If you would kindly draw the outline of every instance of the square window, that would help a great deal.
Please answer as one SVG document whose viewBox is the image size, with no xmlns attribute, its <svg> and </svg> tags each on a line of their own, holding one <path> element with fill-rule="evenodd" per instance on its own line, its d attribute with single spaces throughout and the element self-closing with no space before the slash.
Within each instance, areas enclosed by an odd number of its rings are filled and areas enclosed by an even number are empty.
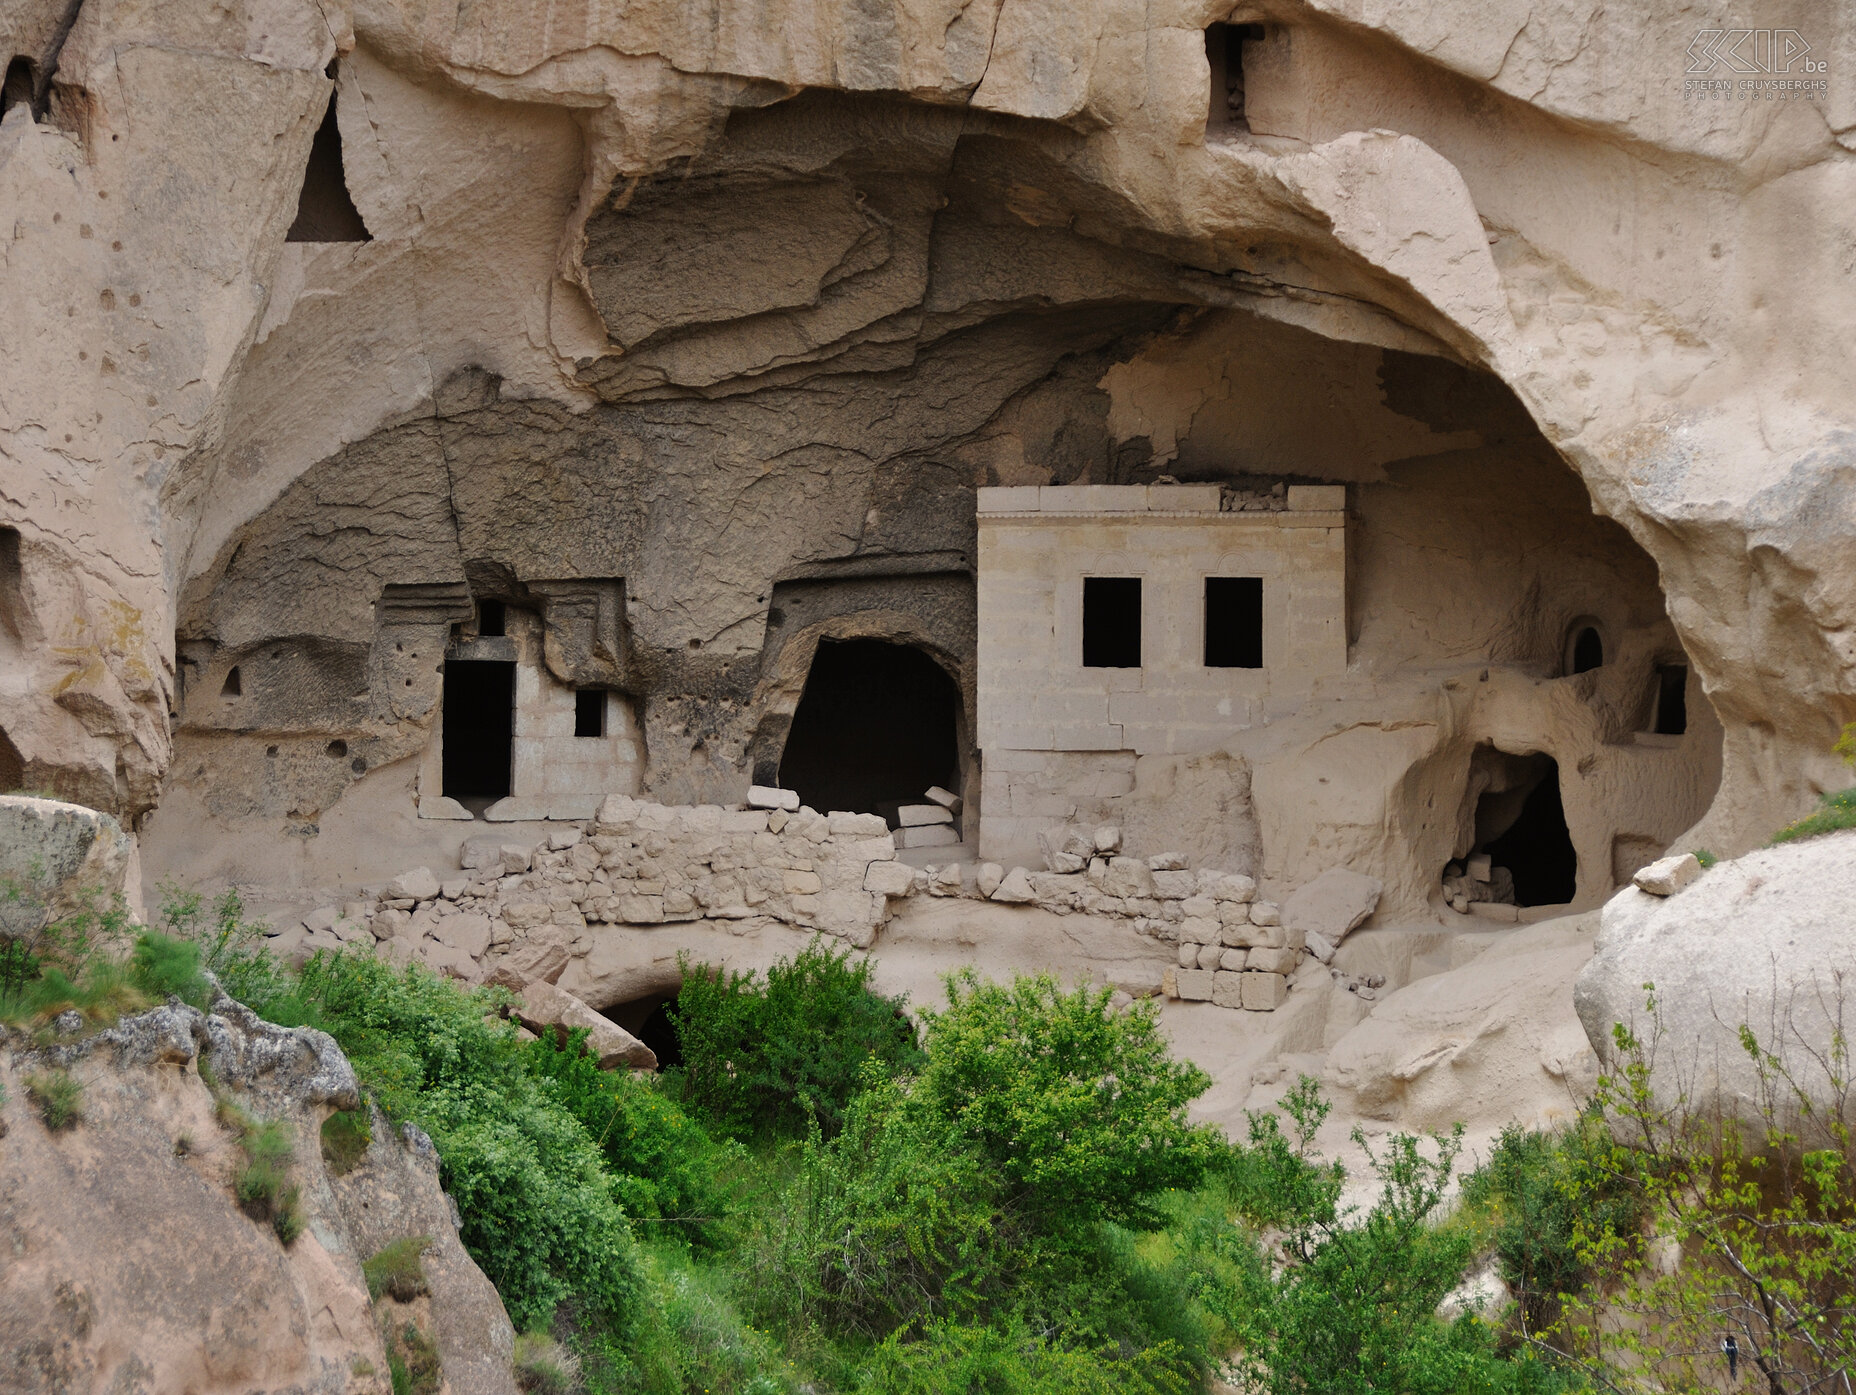
<svg viewBox="0 0 1856 1395">
<path fill-rule="evenodd" d="M 1088 577 L 1083 581 L 1083 666 L 1095 668 L 1139 668 L 1142 662 L 1141 581 L 1138 577 Z"/>
<path fill-rule="evenodd" d="M 602 689 L 580 689 L 575 692 L 575 737 L 601 737 L 605 735 L 606 691 Z"/>
<path fill-rule="evenodd" d="M 1206 577 L 1205 582 L 1204 623 L 1204 665 L 1211 668 L 1259 668 L 1263 667 L 1262 579 L 1255 577 Z"/>
<path fill-rule="evenodd" d="M 494 637 L 503 636 L 506 632 L 506 620 L 505 605 L 502 601 L 485 600 L 478 603 L 478 633 L 482 636 Z"/>
</svg>

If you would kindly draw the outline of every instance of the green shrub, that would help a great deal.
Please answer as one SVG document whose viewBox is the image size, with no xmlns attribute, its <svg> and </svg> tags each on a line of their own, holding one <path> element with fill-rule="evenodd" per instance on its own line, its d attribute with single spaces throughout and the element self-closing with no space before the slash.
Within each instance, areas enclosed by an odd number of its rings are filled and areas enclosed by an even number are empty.
<svg viewBox="0 0 1856 1395">
<path fill-rule="evenodd" d="M 442 1364 L 434 1341 L 413 1322 L 409 1321 L 384 1332 L 390 1379 L 394 1395 L 436 1395 L 443 1381 Z"/>
<path fill-rule="evenodd" d="M 328 1031 L 344 1049 L 364 1086 L 392 1119 L 417 1125 L 431 1137 L 441 1159 L 441 1179 L 465 1218 L 461 1238 L 520 1328 L 546 1325 L 558 1304 L 574 1298 L 605 1321 L 622 1325 L 635 1316 L 636 1260 L 630 1228 L 612 1190 L 603 1157 L 586 1130 L 538 1075 L 511 1027 L 493 1016 L 501 998 L 494 992 L 470 992 L 415 965 L 400 971 L 370 956 L 318 956 L 303 968 L 291 990 L 264 1003 L 264 1015 L 285 1025 L 308 1024 Z"/>
<path fill-rule="evenodd" d="M 579 1359 L 545 1331 L 518 1334 L 514 1347 L 514 1369 L 517 1387 L 527 1395 L 573 1395 L 581 1389 Z"/>
<path fill-rule="evenodd" d="M 931 1324 L 910 1341 L 897 1334 L 874 1349 L 858 1388 L 887 1395 L 1058 1395 L 1182 1395 L 1199 1387 L 1197 1373 L 1167 1344 L 1128 1352 L 1113 1342 L 1094 1348 L 1069 1347 L 1028 1331 L 1021 1322 L 998 1325 Z"/>
<path fill-rule="evenodd" d="M 1516 1298 L 1522 1334 L 1529 1337 L 1546 1329 L 1557 1319 L 1563 1296 L 1575 1294 L 1594 1277 L 1582 1251 L 1581 1234 L 1635 1235 L 1643 1218 L 1640 1198 L 1602 1165 L 1611 1145 L 1594 1119 L 1586 1118 L 1564 1135 L 1539 1132 L 1512 1125 L 1505 1128 L 1486 1165 L 1463 1178 L 1462 1197 L 1465 1207 L 1486 1217 L 1500 1275 Z"/>
<path fill-rule="evenodd" d="M 637 1330 L 622 1344 L 596 1332 L 577 1335 L 583 1362 L 583 1379 L 594 1391 L 680 1395 L 709 1392 L 713 1395 L 791 1395 L 798 1387 L 796 1368 L 771 1333 L 746 1322 L 730 1295 L 731 1275 L 698 1263 L 671 1247 L 659 1246 L 648 1253 L 644 1269 L 645 1297 Z M 800 1333 L 791 1333 L 790 1341 L 804 1341 Z"/>
<path fill-rule="evenodd" d="M 147 932 L 137 937 L 131 961 L 132 982 L 157 1002 L 173 996 L 193 1006 L 203 1008 L 207 1005 L 209 989 L 200 967 L 200 949 L 195 943 L 154 932 Z"/>
<path fill-rule="evenodd" d="M 1138 1002 L 1122 1013 L 1109 1010 L 1112 989 L 1082 986 L 1065 993 L 1050 976 L 1020 977 L 1008 986 L 982 982 L 970 972 L 948 978 L 946 1008 L 924 1013 L 926 1060 L 915 1086 L 925 1105 L 957 1135 L 976 1146 L 1022 1205 L 1041 1211 L 1045 1227 L 1073 1228 L 1104 1220 L 1146 1229 L 1163 1222 L 1156 1200 L 1169 1188 L 1193 1188 L 1224 1146 L 1215 1128 L 1189 1123 L 1186 1107 L 1211 1084 L 1208 1076 L 1194 1065 L 1172 1059 L 1153 1002 Z"/>
<path fill-rule="evenodd" d="M 762 982 L 756 974 L 723 973 L 683 962 L 684 982 L 671 1014 L 683 1055 L 683 1097 L 730 1135 L 739 1138 L 761 1133 L 798 1134 L 814 1116 L 828 1135 L 835 1131 L 868 1061 L 892 1072 L 911 1068 L 920 1058 L 899 999 L 883 998 L 868 987 L 872 966 L 867 958 L 853 961 L 849 950 L 835 952 L 816 939 L 794 959 L 776 962 Z"/>
<path fill-rule="evenodd" d="M 44 1023 L 65 1011 L 75 1009 L 90 1023 L 107 1024 L 123 1013 L 145 1005 L 145 1000 L 112 957 L 112 951 L 128 936 L 131 920 L 126 900 L 119 892 L 106 900 L 98 890 L 78 892 L 76 910 L 54 921 L 47 921 L 25 934 L 0 937 L 0 1020 L 13 1024 Z M 0 899 L 26 909 L 29 923 L 36 904 L 41 917 L 44 909 L 22 885 L 10 879 L 0 882 Z"/>
<path fill-rule="evenodd" d="M 344 1177 L 361 1163 L 372 1141 L 369 1111 L 364 1107 L 355 1110 L 337 1111 L 326 1118 L 320 1128 L 320 1147 L 325 1166 L 331 1176 Z"/>
<path fill-rule="evenodd" d="M 529 1063 L 599 1145 L 612 1176 L 612 1186 L 629 1216 L 673 1225 L 679 1233 L 698 1243 L 713 1243 L 732 1204 L 719 1175 L 740 1157 L 740 1145 L 716 1142 L 647 1076 L 627 1071 L 604 1071 L 584 1048 L 585 1031 L 578 1031 L 564 1044 L 551 1034 L 524 1045 Z"/>
<path fill-rule="evenodd" d="M 371 1300 L 378 1301 L 383 1293 L 397 1301 L 408 1302 L 429 1291 L 420 1261 L 423 1253 L 431 1244 L 430 1236 L 407 1236 L 391 1243 L 362 1263 L 363 1274 Z"/>
<path fill-rule="evenodd" d="M 1566 1374 L 1532 1359 L 1503 1360 L 1493 1328 L 1474 1314 L 1446 1323 L 1435 1314 L 1441 1299 L 1460 1282 L 1477 1240 L 1467 1228 L 1435 1225 L 1460 1146 L 1460 1134 L 1431 1138 L 1429 1155 L 1421 1139 L 1396 1134 L 1368 1158 L 1381 1192 L 1366 1216 L 1356 1218 L 1340 1206 L 1345 1170 L 1312 1154 L 1313 1137 L 1329 1108 L 1312 1078 L 1304 1076 L 1282 1102 L 1294 1134 L 1285 1133 L 1277 1112 L 1251 1114 L 1247 1145 L 1235 1150 L 1230 1165 L 1239 1226 L 1200 1223 L 1193 1242 L 1209 1261 L 1201 1271 L 1201 1294 L 1237 1338 L 1236 1374 L 1247 1387 L 1271 1395 L 1366 1395 L 1370 1392 L 1442 1395 L 1465 1391 L 1546 1391 L 1567 1388 Z"/>
<path fill-rule="evenodd" d="M 28 1096 L 36 1106 L 47 1129 L 54 1132 L 71 1129 L 82 1119 L 83 1084 L 64 1069 L 29 1074 L 25 1081 Z"/>
<path fill-rule="evenodd" d="M 167 936 L 196 946 L 199 969 L 213 973 L 230 997 L 254 1007 L 287 991 L 288 975 L 265 947 L 265 924 L 246 920 L 242 901 L 236 890 L 229 889 L 214 899 L 209 916 L 201 893 L 182 890 L 173 882 L 162 883 L 159 915 Z"/>
</svg>

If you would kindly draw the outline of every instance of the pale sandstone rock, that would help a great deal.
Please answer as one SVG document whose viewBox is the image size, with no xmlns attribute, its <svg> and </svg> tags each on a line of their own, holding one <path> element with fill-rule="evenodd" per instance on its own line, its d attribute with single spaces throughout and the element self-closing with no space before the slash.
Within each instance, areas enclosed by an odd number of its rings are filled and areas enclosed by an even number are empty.
<svg viewBox="0 0 1856 1395">
<path fill-rule="evenodd" d="M 1209 1001 L 1213 998 L 1215 973 L 1208 969 L 1189 970 L 1182 968 L 1175 973 L 1175 981 L 1178 998 L 1185 1001 Z"/>
<path fill-rule="evenodd" d="M 1256 972 L 1246 971 L 1241 976 L 1241 1007 L 1250 1011 L 1274 1011 L 1281 1005 L 1288 992 L 1288 980 L 1283 974 L 1275 972 Z"/>
<path fill-rule="evenodd" d="M 981 897 L 989 899 L 1005 877 L 1005 869 L 996 863 L 982 863 L 978 869 L 976 883 Z"/>
<path fill-rule="evenodd" d="M 1001 880 L 987 898 L 994 901 L 1011 904 L 1020 904 L 1037 900 L 1037 894 L 1026 868 L 1014 866 Z"/>
<path fill-rule="evenodd" d="M 537 1033 L 552 1032 L 563 1044 L 571 1031 L 584 1029 L 588 1031 L 587 1046 L 603 1070 L 622 1066 L 643 1070 L 656 1070 L 657 1060 L 651 1049 L 569 993 L 541 980 L 527 981 L 511 1011 L 524 1026 Z"/>
<path fill-rule="evenodd" d="M 1635 888 L 1653 895 L 1664 897 L 1672 896 L 1699 878 L 1703 869 L 1698 859 L 1691 852 L 1661 859 L 1638 870 L 1633 877 Z"/>
<path fill-rule="evenodd" d="M 747 801 L 751 808 L 770 810 L 794 811 L 798 809 L 800 801 L 797 791 L 758 785 L 749 785 Z"/>
<path fill-rule="evenodd" d="M 925 799 L 946 809 L 953 815 L 961 813 L 962 803 L 961 797 L 939 786 L 931 786 L 923 793 Z"/>
<path fill-rule="evenodd" d="M 887 897 L 900 897 L 908 895 L 912 891 L 916 876 L 916 871 L 896 861 L 872 861 L 866 868 L 863 884 L 865 890 Z"/>
</svg>

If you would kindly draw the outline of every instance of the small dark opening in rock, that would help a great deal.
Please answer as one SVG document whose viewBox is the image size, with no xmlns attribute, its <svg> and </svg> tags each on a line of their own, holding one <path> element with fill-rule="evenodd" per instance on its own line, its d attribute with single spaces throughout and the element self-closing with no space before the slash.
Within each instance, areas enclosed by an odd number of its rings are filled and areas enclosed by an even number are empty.
<svg viewBox="0 0 1856 1395">
<path fill-rule="evenodd" d="M 602 689 L 580 689 L 575 692 L 575 737 L 596 738 L 605 736 L 606 691 Z"/>
<path fill-rule="evenodd" d="M 24 762 L 21 754 L 3 728 L 0 728 L 0 793 L 21 789 L 24 784 Z"/>
<path fill-rule="evenodd" d="M 1557 763 L 1550 756 L 1533 757 L 1539 774 L 1521 796 L 1511 822 L 1481 845 L 1496 866 L 1507 868 L 1513 876 L 1515 903 L 1522 906 L 1557 905 L 1572 902 L 1576 891 L 1577 858 L 1564 817 Z M 1478 831 L 1482 832 L 1484 815 L 1491 800 L 1502 800 L 1504 807 L 1513 807 L 1515 790 L 1502 795 L 1485 795 L 1478 809 Z"/>
<path fill-rule="evenodd" d="M 327 743 L 326 753 L 330 758 L 345 758 L 347 754 L 347 746 L 345 740 L 337 739 Z"/>
<path fill-rule="evenodd" d="M 603 1015 L 615 1024 L 639 1039 L 655 1053 L 660 1069 L 680 1066 L 683 1060 L 679 1041 L 670 1017 L 677 995 L 674 991 L 648 995 L 610 1006 L 603 1010 Z"/>
<path fill-rule="evenodd" d="M 286 235 L 287 242 L 364 242 L 372 239 L 350 195 L 346 180 L 336 113 L 337 96 L 331 92 L 326 114 L 314 137 L 300 195 L 297 215 Z"/>
<path fill-rule="evenodd" d="M 443 676 L 442 765 L 443 794 L 452 798 L 502 798 L 510 794 L 515 678 L 515 663 L 502 661 L 446 661 Z"/>
<path fill-rule="evenodd" d="M 1679 735 L 1686 733 L 1686 693 L 1688 670 L 1686 665 L 1658 666 L 1655 675 L 1656 686 L 1653 731 L 1658 734 Z"/>
<path fill-rule="evenodd" d="M 961 697 L 952 679 L 934 660 L 915 648 L 875 640 L 820 642 L 787 738 L 779 771 L 781 786 L 797 791 L 803 803 L 819 811 L 873 812 L 885 801 L 918 802 L 930 785 L 957 787 L 957 726 Z"/>
<path fill-rule="evenodd" d="M 242 695 L 242 682 L 240 668 L 235 665 L 228 670 L 222 685 L 221 693 L 222 697 L 236 697 Z"/>
<path fill-rule="evenodd" d="M 1204 664 L 1208 667 L 1261 668 L 1263 664 L 1262 649 L 1262 579 L 1254 577 L 1206 577 L 1205 582 L 1205 625 Z"/>
<path fill-rule="evenodd" d="M 1236 24 L 1218 23 L 1208 27 L 1205 34 L 1211 81 L 1210 103 L 1207 128 L 1212 136 L 1243 133 L 1249 130 L 1245 101 L 1244 44 L 1264 38 L 1264 27 L 1259 24 Z"/>
<path fill-rule="evenodd" d="M 506 634 L 506 610 L 504 602 L 493 600 L 483 600 L 478 604 L 478 632 L 480 636 L 499 637 Z"/>
<path fill-rule="evenodd" d="M 1572 640 L 1570 670 L 1574 675 L 1597 669 L 1604 664 L 1604 648 L 1602 638 L 1597 629 L 1588 625 L 1579 629 Z"/>
<path fill-rule="evenodd" d="M 16 56 L 7 65 L 3 82 L 0 86 L 0 118 L 17 105 L 32 106 L 36 85 L 35 66 L 30 59 L 23 56 Z"/>
<path fill-rule="evenodd" d="M 1083 583 L 1083 667 L 1138 668 L 1142 662 L 1141 579 L 1122 577 L 1087 577 Z"/>
</svg>

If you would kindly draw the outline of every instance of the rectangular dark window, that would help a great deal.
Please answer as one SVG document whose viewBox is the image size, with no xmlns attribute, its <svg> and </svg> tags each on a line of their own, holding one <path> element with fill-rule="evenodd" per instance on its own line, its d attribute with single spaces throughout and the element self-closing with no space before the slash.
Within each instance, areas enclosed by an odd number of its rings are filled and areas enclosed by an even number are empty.
<svg viewBox="0 0 1856 1395">
<path fill-rule="evenodd" d="M 506 620 L 505 605 L 502 601 L 484 600 L 479 603 L 478 612 L 478 633 L 482 636 L 503 636 L 506 632 Z"/>
<path fill-rule="evenodd" d="M 1655 709 L 1653 731 L 1658 734 L 1684 734 L 1686 730 L 1686 689 L 1689 669 L 1684 665 L 1659 666 L 1656 670 Z"/>
<path fill-rule="evenodd" d="M 1142 662 L 1141 583 L 1140 578 L 1090 577 L 1083 581 L 1083 666 L 1099 668 L 1139 668 Z"/>
<path fill-rule="evenodd" d="M 575 737 L 601 737 L 605 735 L 606 691 L 602 689 L 578 689 L 575 694 Z"/>
<path fill-rule="evenodd" d="M 1263 666 L 1262 578 L 1254 577 L 1206 577 L 1205 582 L 1204 611 L 1204 665 L 1215 668 L 1259 668 Z"/>
<path fill-rule="evenodd" d="M 511 794 L 515 667 L 511 661 L 445 661 L 443 673 L 442 724 L 442 792 L 450 798 L 479 797 L 497 799 Z"/>
</svg>

